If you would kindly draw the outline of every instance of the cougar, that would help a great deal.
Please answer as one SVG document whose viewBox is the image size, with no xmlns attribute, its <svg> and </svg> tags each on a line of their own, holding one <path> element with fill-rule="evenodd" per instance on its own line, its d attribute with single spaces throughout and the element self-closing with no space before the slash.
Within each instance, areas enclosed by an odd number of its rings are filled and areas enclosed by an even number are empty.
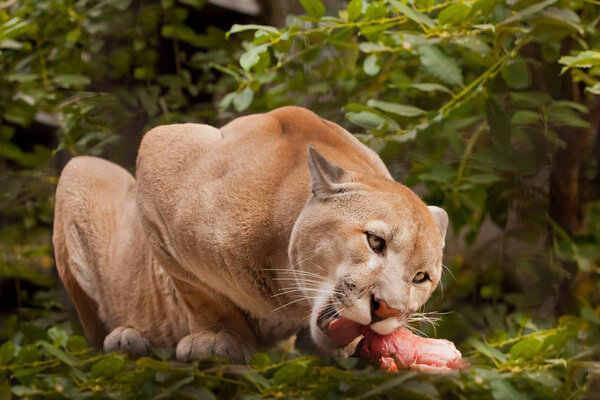
<svg viewBox="0 0 600 400">
<path fill-rule="evenodd" d="M 328 327 L 330 322 L 341 317 L 366 325 L 382 335 L 392 333 L 425 303 L 439 283 L 448 216 L 440 207 L 426 206 L 418 196 L 394 179 L 378 155 L 337 124 L 328 121 L 301 107 L 283 107 L 267 113 L 240 117 L 220 128 L 199 124 L 177 124 L 156 127 L 144 135 L 138 154 L 135 178 L 123 168 L 103 159 L 85 156 L 73 158 L 63 170 L 57 187 L 53 241 L 59 275 L 75 306 L 88 341 L 107 350 L 142 355 L 152 347 L 173 348 L 177 359 L 187 361 L 209 356 L 226 357 L 235 362 L 245 362 L 257 348 L 295 335 L 306 336 L 326 355 L 345 351 L 333 342 Z"/>
</svg>

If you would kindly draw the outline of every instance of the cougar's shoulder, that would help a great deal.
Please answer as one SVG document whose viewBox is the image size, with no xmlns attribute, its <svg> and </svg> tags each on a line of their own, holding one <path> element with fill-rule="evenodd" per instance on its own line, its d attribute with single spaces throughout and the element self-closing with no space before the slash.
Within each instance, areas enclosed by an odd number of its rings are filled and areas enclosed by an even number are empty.
<svg viewBox="0 0 600 400">
<path fill-rule="evenodd" d="M 177 177 L 185 174 L 188 169 L 193 167 L 193 161 L 203 156 L 214 143 L 222 138 L 221 132 L 216 128 L 203 124 L 186 123 L 158 126 L 152 129 L 144 135 L 138 153 L 136 169 L 136 180 L 144 182 L 137 185 L 143 192 L 144 187 L 152 188 L 158 191 L 171 190 L 178 184 Z"/>
</svg>

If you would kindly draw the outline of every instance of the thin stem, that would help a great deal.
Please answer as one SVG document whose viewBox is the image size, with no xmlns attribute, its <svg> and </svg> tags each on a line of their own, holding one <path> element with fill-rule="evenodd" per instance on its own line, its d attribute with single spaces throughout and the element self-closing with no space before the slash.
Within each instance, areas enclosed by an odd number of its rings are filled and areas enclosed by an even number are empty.
<svg viewBox="0 0 600 400">
<path fill-rule="evenodd" d="M 46 60 L 43 54 L 41 46 L 41 39 L 38 38 L 36 41 L 36 51 L 40 64 L 40 73 L 42 78 L 43 86 L 46 91 L 49 89 L 49 82 L 47 73 Z"/>
<path fill-rule="evenodd" d="M 479 138 L 486 129 L 488 124 L 482 123 L 475 133 L 471 137 L 469 140 L 466 148 L 461 159 L 454 184 L 453 191 L 454 196 L 458 192 L 458 188 L 463 178 L 465 168 L 476 143 Z"/>
<path fill-rule="evenodd" d="M 506 54 L 496 62 L 492 66 L 476 79 L 467 86 L 450 101 L 440 108 L 438 112 L 442 117 L 446 117 L 450 111 L 463 104 L 458 102 L 466 96 L 477 87 L 495 75 L 502 65 L 508 61 L 509 55 L 510 54 Z"/>
<path fill-rule="evenodd" d="M 559 326 L 559 327 L 547 330 L 534 332 L 526 335 L 520 335 L 516 337 L 499 342 L 495 343 L 487 343 L 493 347 L 503 347 L 510 344 L 517 342 L 523 339 L 528 338 L 543 336 L 544 337 L 561 331 L 567 328 L 563 326 Z"/>
</svg>

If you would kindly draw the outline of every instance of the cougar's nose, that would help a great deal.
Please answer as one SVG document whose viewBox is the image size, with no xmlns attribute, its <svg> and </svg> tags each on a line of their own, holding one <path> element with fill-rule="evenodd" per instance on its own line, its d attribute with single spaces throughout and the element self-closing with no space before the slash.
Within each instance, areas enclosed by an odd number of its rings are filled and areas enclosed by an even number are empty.
<svg viewBox="0 0 600 400">
<path fill-rule="evenodd" d="M 380 321 L 392 316 L 395 316 L 400 314 L 399 310 L 390 307 L 383 300 L 377 299 L 372 293 L 371 298 L 371 313 L 372 323 Z"/>
</svg>

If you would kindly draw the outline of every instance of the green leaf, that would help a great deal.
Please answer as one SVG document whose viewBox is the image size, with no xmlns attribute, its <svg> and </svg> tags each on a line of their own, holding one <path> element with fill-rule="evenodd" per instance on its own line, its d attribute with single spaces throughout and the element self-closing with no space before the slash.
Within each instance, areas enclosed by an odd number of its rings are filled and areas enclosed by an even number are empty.
<svg viewBox="0 0 600 400">
<path fill-rule="evenodd" d="M 326 9 L 323 3 L 319 0 L 299 0 L 302 6 L 309 16 L 316 18 L 320 18 L 324 16 L 326 12 Z"/>
<path fill-rule="evenodd" d="M 202 387 L 197 387 L 192 385 L 188 385 L 183 387 L 178 390 L 176 394 L 178 396 L 173 396 L 173 398 L 183 399 L 204 400 L 217 400 L 217 396 L 213 392 L 206 388 Z M 243 397 L 243 400 L 250 400 L 246 398 L 248 397 Z"/>
<path fill-rule="evenodd" d="M 531 5 L 531 6 L 527 7 L 516 13 L 502 22 L 501 21 L 501 25 L 505 25 L 514 22 L 520 21 L 530 16 L 532 16 L 538 13 L 545 8 L 557 2 L 559 0 L 545 0 L 545 1 Z"/>
<path fill-rule="evenodd" d="M 62 328 L 55 326 L 48 329 L 47 332 L 48 337 L 57 345 L 65 345 L 68 338 L 68 335 Z"/>
<path fill-rule="evenodd" d="M 552 19 L 554 24 L 557 24 L 570 27 L 570 28 L 575 29 L 578 33 L 583 34 L 584 30 L 583 26 L 581 25 L 581 21 L 577 13 L 572 10 L 567 8 L 562 8 L 552 7 L 543 11 L 542 14 L 545 18 Z"/>
<path fill-rule="evenodd" d="M 149 369 L 156 372 L 166 373 L 169 369 L 169 364 L 168 362 L 156 360 L 152 358 L 146 357 L 140 357 L 136 362 L 136 366 L 139 368 L 144 368 Z"/>
<path fill-rule="evenodd" d="M 594 84 L 594 85 L 586 87 L 586 89 L 585 90 L 590 93 L 597 95 L 600 95 L 600 83 L 599 83 Z"/>
<path fill-rule="evenodd" d="M 255 353 L 250 359 L 249 364 L 252 368 L 256 370 L 260 370 L 265 368 L 271 365 L 271 360 L 268 354 L 264 353 Z"/>
<path fill-rule="evenodd" d="M 501 180 L 501 177 L 495 174 L 491 173 L 486 173 L 488 174 L 477 174 L 471 175 L 466 178 L 468 182 L 474 183 L 477 184 L 490 184 Z"/>
<path fill-rule="evenodd" d="M 479 36 L 468 36 L 466 37 L 457 38 L 456 41 L 457 44 L 466 48 L 472 51 L 483 55 L 487 53 L 491 50 L 489 45 Z"/>
<path fill-rule="evenodd" d="M 447 56 L 444 52 L 434 45 L 420 47 L 419 50 L 421 64 L 432 74 L 444 82 L 451 85 L 462 85 L 463 79 L 461 71 L 455 60 Z"/>
<path fill-rule="evenodd" d="M 71 88 L 77 86 L 85 86 L 90 84 L 91 82 L 90 78 L 82 75 L 74 74 L 62 74 L 54 77 L 54 82 L 60 86 L 67 88 Z"/>
<path fill-rule="evenodd" d="M 376 20 L 384 18 L 389 15 L 389 10 L 382 1 L 376 1 L 369 4 L 365 13 L 365 20 Z"/>
<path fill-rule="evenodd" d="M 36 80 L 40 77 L 36 74 L 7 74 L 5 76 L 8 82 L 31 82 Z"/>
<path fill-rule="evenodd" d="M 244 70 L 249 71 L 253 66 L 257 64 L 260 59 L 260 55 L 265 52 L 268 48 L 268 44 L 266 43 L 261 45 L 252 47 L 247 51 L 240 57 L 240 64 Z"/>
<path fill-rule="evenodd" d="M 536 370 L 538 371 L 528 372 L 526 376 L 528 379 L 547 387 L 553 389 L 560 387 L 562 384 L 561 380 L 556 377 L 551 371 L 545 370 Z"/>
<path fill-rule="evenodd" d="M 519 125 L 520 124 L 534 124 L 539 122 L 542 116 L 537 112 L 526 110 L 516 110 L 511 119 L 511 123 Z"/>
<path fill-rule="evenodd" d="M 576 111 L 572 110 L 571 108 L 564 105 L 554 104 L 548 107 L 547 112 L 548 120 L 554 124 L 561 126 L 570 126 L 575 127 L 586 128 L 590 126 L 590 123 L 584 120 L 578 115 Z"/>
<path fill-rule="evenodd" d="M 78 40 L 81 34 L 81 29 L 80 31 L 79 27 L 68 32 L 65 38 L 68 41 L 74 43 Z"/>
<path fill-rule="evenodd" d="M 213 40 L 210 36 L 197 34 L 190 26 L 185 25 L 176 23 L 177 24 L 168 24 L 162 26 L 161 31 L 162 36 L 169 38 L 174 38 L 190 44 L 196 47 L 210 48 L 212 44 Z"/>
<path fill-rule="evenodd" d="M 489 384 L 492 390 L 492 395 L 495 400 L 527 400 L 529 397 L 522 392 L 516 389 L 512 383 L 507 380 L 499 380 L 493 381 Z"/>
<path fill-rule="evenodd" d="M 87 347 L 87 343 L 85 339 L 83 337 L 79 336 L 72 336 L 67 339 L 66 345 L 67 349 L 71 352 L 82 351 L 86 349 Z"/>
<path fill-rule="evenodd" d="M 564 106 L 572 109 L 581 113 L 587 113 L 589 112 L 589 108 L 585 105 L 574 101 L 564 100 L 558 100 L 553 103 L 553 105 Z"/>
<path fill-rule="evenodd" d="M 190 383 L 194 380 L 194 376 L 189 376 L 175 382 L 171 385 L 163 392 L 153 397 L 152 400 L 156 400 L 173 398 L 177 398 L 177 396 L 172 396 L 182 387 Z"/>
<path fill-rule="evenodd" d="M 530 86 L 531 82 L 531 76 L 530 71 L 527 65 L 523 60 L 519 58 L 520 59 L 511 60 L 508 64 L 502 71 L 502 76 L 508 86 L 514 89 L 524 89 Z"/>
<path fill-rule="evenodd" d="M 359 399 L 364 398 L 372 398 L 377 395 L 382 395 L 389 391 L 395 387 L 402 385 L 406 381 L 418 375 L 416 372 L 408 372 L 401 375 L 385 381 L 381 384 L 370 390 L 362 394 L 358 397 Z"/>
<path fill-rule="evenodd" d="M 17 357 L 18 362 L 23 363 L 28 363 L 33 362 L 40 359 L 41 355 L 34 343 L 24 346 L 19 350 Z"/>
<path fill-rule="evenodd" d="M 0 364 L 4 364 L 5 365 L 9 363 L 13 358 L 15 354 L 15 346 L 12 341 L 6 341 L 0 348 Z"/>
<path fill-rule="evenodd" d="M 552 97 L 548 93 L 544 92 L 528 91 L 530 92 L 511 92 L 510 96 L 514 106 L 520 107 L 524 107 L 537 108 L 541 107 L 552 101 Z"/>
<path fill-rule="evenodd" d="M 251 369 L 247 369 L 243 374 L 243 377 L 249 381 L 255 384 L 266 388 L 271 386 L 271 382 L 266 378 L 262 375 Z"/>
<path fill-rule="evenodd" d="M 536 338 L 528 338 L 521 340 L 512 346 L 509 352 L 510 355 L 513 360 L 522 359 L 527 360 L 533 358 L 542 349 L 543 341 Z"/>
<path fill-rule="evenodd" d="M 387 0 L 388 3 L 392 5 L 392 7 L 401 13 L 405 15 L 410 19 L 416 22 L 416 23 L 424 25 L 429 28 L 433 28 L 436 25 L 434 21 L 426 15 L 402 3 L 398 0 Z"/>
<path fill-rule="evenodd" d="M 377 108 L 384 111 L 396 114 L 402 116 L 409 116 L 409 117 L 422 115 L 426 112 L 419 108 L 412 106 L 393 103 L 371 99 L 366 103 L 370 107 Z"/>
<path fill-rule="evenodd" d="M 497 100 L 493 97 L 487 97 L 485 104 L 485 111 L 488 124 L 493 139 L 500 144 L 506 144 L 509 142 L 511 135 L 511 127 L 509 115 L 503 110 L 501 108 Z"/>
<path fill-rule="evenodd" d="M 449 6 L 442 10 L 438 16 L 438 20 L 440 24 L 444 25 L 449 24 L 453 25 L 458 24 L 464 21 L 468 16 L 471 10 L 471 6 L 461 3 L 457 3 Z"/>
<path fill-rule="evenodd" d="M 442 163 L 438 163 L 433 165 L 430 170 L 419 175 L 419 179 L 425 181 L 429 181 L 443 183 L 447 183 L 455 180 L 456 173 L 455 169 L 446 164 Z"/>
<path fill-rule="evenodd" d="M 378 64 L 378 58 L 376 54 L 372 54 L 365 58 L 365 59 L 363 63 L 363 69 L 367 75 L 372 76 L 374 76 L 378 74 L 380 70 L 380 68 Z"/>
<path fill-rule="evenodd" d="M 163 347 L 159 348 L 152 348 L 152 354 L 157 358 L 164 361 L 169 359 L 173 357 L 174 353 L 174 349 L 169 347 Z"/>
<path fill-rule="evenodd" d="M 292 384 L 298 381 L 303 377 L 306 372 L 307 368 L 305 365 L 297 363 L 293 363 L 287 365 L 276 371 L 273 377 L 273 381 L 275 385 L 288 384 Z"/>
<path fill-rule="evenodd" d="M 346 370 L 351 370 L 357 366 L 360 361 L 360 359 L 356 357 L 339 357 L 335 358 L 336 363 L 342 368 Z"/>
<path fill-rule="evenodd" d="M 584 306 L 582 306 L 581 308 L 580 306 L 580 311 L 581 317 L 597 325 L 600 325 L 600 318 L 598 314 L 588 307 Z"/>
<path fill-rule="evenodd" d="M 366 129 L 372 129 L 377 128 L 385 124 L 386 120 L 382 117 L 374 113 L 367 111 L 362 111 L 360 112 L 350 112 L 346 113 L 346 118 L 352 123 Z"/>
<path fill-rule="evenodd" d="M 421 91 L 428 92 L 439 91 L 449 93 L 453 93 L 450 89 L 445 86 L 438 83 L 413 83 L 408 85 L 408 87 L 411 87 Z"/>
<path fill-rule="evenodd" d="M 54 346 L 48 342 L 42 340 L 37 343 L 42 346 L 46 351 L 55 357 L 62 362 L 70 366 L 74 366 L 78 364 L 78 360 L 74 357 L 66 353 L 62 350 Z"/>
<path fill-rule="evenodd" d="M 367 35 L 379 32 L 384 31 L 393 26 L 397 24 L 394 22 L 388 22 L 386 23 L 382 23 L 372 24 L 362 27 L 361 28 L 361 32 L 363 35 Z"/>
<path fill-rule="evenodd" d="M 125 363 L 124 359 L 118 356 L 109 356 L 109 357 L 102 359 L 91 366 L 90 374 L 92 378 L 110 378 L 114 376 L 121 371 Z"/>
<path fill-rule="evenodd" d="M 278 33 L 279 31 L 275 28 L 271 26 L 252 24 L 241 25 L 239 24 L 234 24 L 231 28 L 226 34 L 227 39 L 232 34 L 249 30 L 260 30 L 265 31 L 271 33 Z"/>
<path fill-rule="evenodd" d="M 594 51 L 583 51 L 574 56 L 563 56 L 557 61 L 561 64 L 565 65 L 561 72 L 562 75 L 565 71 L 570 68 L 589 68 L 596 65 L 600 65 L 600 52 Z"/>
<path fill-rule="evenodd" d="M 347 10 L 348 21 L 354 21 L 358 19 L 362 13 L 363 3 L 362 5 L 362 0 L 351 0 L 348 5 Z"/>
<path fill-rule="evenodd" d="M 382 52 L 390 50 L 390 48 L 380 43 L 364 42 L 363 42 L 358 45 L 359 50 L 365 53 L 369 53 Z"/>
<path fill-rule="evenodd" d="M 22 397 L 29 396 L 29 398 L 31 398 L 36 395 L 41 396 L 44 392 L 34 387 L 30 387 L 22 385 L 16 385 L 11 388 L 12 395 L 13 394 L 18 397 Z"/>
<path fill-rule="evenodd" d="M 227 94 L 222 98 L 222 99 L 219 104 L 219 110 L 225 110 L 229 108 L 229 107 L 232 103 L 236 95 L 236 92 L 232 92 Z"/>
<path fill-rule="evenodd" d="M 18 125 L 24 126 L 28 126 L 32 122 L 34 118 L 36 109 L 32 106 L 23 101 L 14 101 L 8 103 L 5 107 L 3 116 L 6 120 Z"/>
<path fill-rule="evenodd" d="M 236 93 L 233 99 L 233 104 L 236 111 L 240 112 L 245 110 L 249 107 L 252 102 L 254 97 L 254 93 L 251 89 L 247 87 L 241 91 Z"/>
<path fill-rule="evenodd" d="M 495 360 L 503 364 L 507 362 L 508 360 L 507 356 L 503 353 L 496 349 L 480 341 L 475 339 L 469 340 L 469 344 L 481 353 L 490 359 Z"/>
<path fill-rule="evenodd" d="M 432 7 L 435 5 L 435 0 L 414 0 L 414 4 L 417 9 L 424 9 Z"/>
</svg>

